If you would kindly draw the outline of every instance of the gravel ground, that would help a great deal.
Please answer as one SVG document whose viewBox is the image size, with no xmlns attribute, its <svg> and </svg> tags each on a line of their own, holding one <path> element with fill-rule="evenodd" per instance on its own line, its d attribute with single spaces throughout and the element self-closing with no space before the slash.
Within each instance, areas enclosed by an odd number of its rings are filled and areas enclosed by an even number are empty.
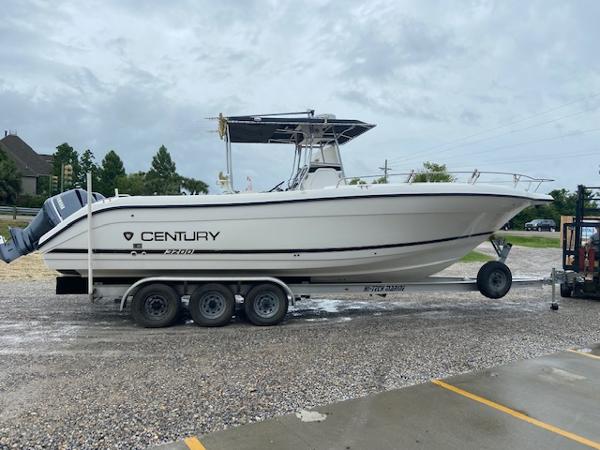
<svg viewBox="0 0 600 450">
<path fill-rule="evenodd" d="M 476 293 L 421 293 L 383 299 L 376 297 L 343 301 L 335 298 L 313 299 L 297 304 L 284 324 L 269 328 L 253 327 L 240 320 L 220 329 L 204 329 L 189 323 L 157 331 L 138 327 L 112 303 L 91 305 L 84 296 L 54 296 L 51 281 L 7 281 L 0 283 L 0 448 L 139 448 L 214 431 L 320 405 L 506 363 L 600 341 L 600 302 L 573 299 L 563 300 L 559 312 L 549 311 L 550 287 L 515 290 L 502 300 L 489 300 Z M 548 275 L 550 268 L 561 263 L 558 249 L 529 249 L 514 247 L 509 261 L 514 273 L 522 275 Z M 444 275 L 474 275 L 480 264 L 458 264 L 445 271 Z"/>
</svg>

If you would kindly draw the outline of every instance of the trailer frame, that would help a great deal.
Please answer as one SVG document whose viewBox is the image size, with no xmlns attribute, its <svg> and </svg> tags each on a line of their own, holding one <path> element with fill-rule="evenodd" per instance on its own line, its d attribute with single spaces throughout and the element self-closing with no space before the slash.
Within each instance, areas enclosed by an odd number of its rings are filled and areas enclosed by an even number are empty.
<svg viewBox="0 0 600 450">
<path fill-rule="evenodd" d="M 207 283 L 219 283 L 232 286 L 254 284 L 263 282 L 276 284 L 283 288 L 292 304 L 300 298 L 315 295 L 338 294 L 369 294 L 380 295 L 429 291 L 466 292 L 479 291 L 476 279 L 471 277 L 437 277 L 433 276 L 423 281 L 405 282 L 358 282 L 336 283 L 311 282 L 287 283 L 276 277 L 220 276 L 211 277 L 177 276 L 158 276 L 143 278 L 132 284 L 94 284 L 94 300 L 109 299 L 120 299 L 120 311 L 124 310 L 128 302 L 139 288 L 149 283 L 174 283 L 182 287 L 187 284 L 192 286 Z M 551 278 L 537 277 L 517 277 L 512 280 L 512 288 L 537 287 L 546 284 L 551 284 Z"/>
<path fill-rule="evenodd" d="M 470 277 L 439 277 L 433 276 L 421 281 L 405 282 L 362 282 L 330 283 L 305 281 L 301 282 L 288 282 L 277 277 L 255 276 L 203 276 L 199 277 L 181 275 L 177 276 L 157 276 L 142 278 L 131 284 L 94 283 L 93 296 L 94 301 L 105 300 L 113 300 L 120 303 L 119 310 L 123 312 L 139 290 L 145 286 L 161 284 L 175 289 L 179 298 L 189 301 L 191 292 L 203 285 L 214 283 L 225 286 L 234 293 L 237 303 L 243 305 L 249 292 L 257 285 L 271 284 L 283 289 L 287 298 L 285 307 L 287 313 L 287 303 L 294 305 L 296 301 L 318 295 L 347 294 L 377 296 L 385 297 L 389 294 L 407 294 L 415 292 L 471 292 L 480 291 L 477 279 Z M 548 284 L 552 285 L 552 300 L 550 306 L 551 310 L 558 310 L 558 304 L 555 293 L 555 285 L 559 280 L 561 274 L 553 270 L 551 277 L 514 277 L 510 288 L 520 288 L 541 287 Z M 283 319 L 276 322 L 264 324 L 274 325 Z"/>
</svg>

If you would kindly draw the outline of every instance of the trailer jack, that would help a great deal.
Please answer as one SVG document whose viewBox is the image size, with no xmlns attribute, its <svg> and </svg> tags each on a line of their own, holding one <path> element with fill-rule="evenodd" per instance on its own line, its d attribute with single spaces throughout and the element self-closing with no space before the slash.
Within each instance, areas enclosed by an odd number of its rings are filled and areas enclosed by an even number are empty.
<svg viewBox="0 0 600 450">
<path fill-rule="evenodd" d="M 490 241 L 494 249 L 498 256 L 497 261 L 504 263 L 508 256 L 512 247 L 512 244 L 507 242 L 504 238 L 492 237 L 491 236 Z"/>
</svg>

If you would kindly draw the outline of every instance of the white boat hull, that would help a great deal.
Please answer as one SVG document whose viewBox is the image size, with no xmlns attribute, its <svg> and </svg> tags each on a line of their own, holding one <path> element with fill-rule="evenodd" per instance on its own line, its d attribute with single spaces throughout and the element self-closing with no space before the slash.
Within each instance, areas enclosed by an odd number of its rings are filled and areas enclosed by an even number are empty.
<svg viewBox="0 0 600 450">
<path fill-rule="evenodd" d="M 177 197 L 131 197 L 110 199 L 94 204 L 92 226 L 93 268 L 95 277 L 142 277 L 167 274 L 264 275 L 335 281 L 407 281 L 423 279 L 454 263 L 488 237 L 522 209 L 532 204 L 552 200 L 548 195 L 525 193 L 493 186 L 460 185 L 453 183 L 390 185 L 253 194 Z M 41 238 L 39 247 L 49 267 L 67 273 L 87 274 L 87 220 L 83 209 Z"/>
</svg>

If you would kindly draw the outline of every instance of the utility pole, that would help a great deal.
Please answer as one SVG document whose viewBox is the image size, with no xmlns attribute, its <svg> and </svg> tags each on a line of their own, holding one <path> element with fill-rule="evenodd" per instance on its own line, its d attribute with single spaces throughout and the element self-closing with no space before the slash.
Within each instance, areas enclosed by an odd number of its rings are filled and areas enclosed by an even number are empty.
<svg viewBox="0 0 600 450">
<path fill-rule="evenodd" d="M 388 161 L 386 158 L 384 162 L 384 167 L 379 167 L 379 169 L 384 171 L 384 183 L 388 184 L 388 172 L 389 172 L 393 169 L 390 167 L 388 167 Z"/>
<path fill-rule="evenodd" d="M 64 169 L 65 165 L 63 162 L 61 165 L 60 182 L 60 192 L 62 193 L 64 190 Z"/>
</svg>

